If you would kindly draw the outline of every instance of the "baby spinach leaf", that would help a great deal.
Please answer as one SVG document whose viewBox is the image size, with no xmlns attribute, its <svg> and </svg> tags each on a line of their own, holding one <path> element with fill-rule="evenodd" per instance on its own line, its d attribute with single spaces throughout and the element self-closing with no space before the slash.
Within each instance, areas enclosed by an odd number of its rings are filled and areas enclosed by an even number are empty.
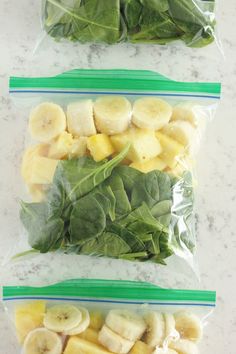
<svg viewBox="0 0 236 354">
<path fill-rule="evenodd" d="M 85 1 L 77 0 L 73 1 L 63 0 L 47 0 L 45 7 L 45 29 L 51 36 L 57 39 L 66 38 L 73 41 L 78 40 L 82 42 L 97 42 L 116 43 L 120 37 L 120 13 L 119 0 L 111 0 L 107 1 L 103 0 L 83 0 Z"/>
<path fill-rule="evenodd" d="M 97 200 L 93 195 L 88 195 L 81 199 L 75 203 L 71 214 L 70 221 L 69 231 L 70 237 L 70 244 L 77 244 L 83 241 L 94 238 L 100 235 L 104 231 L 106 224 L 106 215 L 102 207 Z"/>
<path fill-rule="evenodd" d="M 131 205 L 135 208 L 143 204 L 143 202 L 146 203 L 149 208 L 153 208 L 158 202 L 171 199 L 171 181 L 169 175 L 160 171 L 155 170 L 146 174 L 141 175 L 138 179 L 136 179 L 135 183 L 132 189 L 131 200 Z"/>
<path fill-rule="evenodd" d="M 106 182 L 110 187 L 114 195 L 116 201 L 115 208 L 115 212 L 117 216 L 118 217 L 122 216 L 130 212 L 131 210 L 131 206 L 128 197 L 124 188 L 124 185 L 122 180 L 121 177 L 116 174 L 111 175 Z"/>
<path fill-rule="evenodd" d="M 137 235 L 131 232 L 120 224 L 116 223 L 109 223 L 111 224 L 107 224 L 107 228 L 106 229 L 107 231 L 117 235 L 127 243 L 130 247 L 130 248 L 133 252 L 137 252 L 144 251 L 145 249 L 144 243 L 137 237 Z"/>
<path fill-rule="evenodd" d="M 127 166 L 117 166 L 114 170 L 114 174 L 118 175 L 122 180 L 124 185 L 124 187 L 128 195 L 130 195 L 131 192 L 133 187 L 136 180 L 139 176 L 143 175 L 143 173 L 135 169 L 131 168 Z"/>
<path fill-rule="evenodd" d="M 130 252 L 131 250 L 128 244 L 120 237 L 116 234 L 109 232 L 104 232 L 103 234 L 96 238 L 89 241 L 84 244 L 83 245 L 80 251 L 81 254 L 112 257 L 119 257 L 121 254 Z"/>
<path fill-rule="evenodd" d="M 145 7 L 150 8 L 152 10 L 160 12 L 164 12 L 168 10 L 169 6 L 168 0 L 140 0 L 141 4 Z"/>
<path fill-rule="evenodd" d="M 125 0 L 123 4 L 123 10 L 127 25 L 129 29 L 133 29 L 138 26 L 142 12 L 143 7 L 139 0 Z"/>
<path fill-rule="evenodd" d="M 46 203 L 27 203 L 21 202 L 21 206 L 20 217 L 23 224 L 28 233 L 28 239 L 30 246 L 34 249 L 38 250 L 42 253 L 46 253 L 57 249 L 61 247 L 63 237 L 64 227 L 64 223 L 62 219 L 56 217 L 51 219 L 48 215 L 48 211 Z"/>
<path fill-rule="evenodd" d="M 66 204 L 74 202 L 93 190 L 97 186 L 107 179 L 111 174 L 113 169 L 124 159 L 128 152 L 130 146 L 127 146 L 121 153 L 111 160 L 99 163 L 95 162 L 92 158 L 86 157 L 82 157 L 78 159 L 61 161 L 58 166 L 56 171 L 55 182 L 59 181 L 60 188 L 63 188 L 66 194 Z"/>
</svg>

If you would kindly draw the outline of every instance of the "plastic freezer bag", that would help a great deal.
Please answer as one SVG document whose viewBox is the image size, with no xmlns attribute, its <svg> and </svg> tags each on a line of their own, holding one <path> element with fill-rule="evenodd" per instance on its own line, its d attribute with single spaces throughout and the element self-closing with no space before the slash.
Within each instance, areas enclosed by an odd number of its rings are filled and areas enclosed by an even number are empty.
<svg viewBox="0 0 236 354">
<path fill-rule="evenodd" d="M 203 47 L 213 42 L 216 38 L 215 25 L 216 27 L 215 10 L 215 1 L 187 0 L 108 0 L 43 0 L 42 5 L 42 25 L 45 32 L 57 41 L 63 39 L 85 43 L 90 42 L 95 43 L 100 42 L 112 44 L 124 41 L 136 43 L 167 44 L 171 42 L 179 40 L 192 47 Z"/>
<path fill-rule="evenodd" d="M 25 121 L 26 146 L 22 156 L 21 173 L 27 193 L 22 195 L 20 217 L 25 231 L 21 238 L 20 251 L 26 251 L 31 247 L 30 253 L 40 253 L 57 252 L 80 255 L 102 256 L 141 262 L 149 261 L 165 265 L 168 259 L 174 256 L 184 260 L 193 267 L 194 263 L 193 258 L 195 247 L 194 222 L 193 217 L 195 180 L 192 173 L 200 138 L 206 122 L 212 118 L 219 98 L 220 84 L 182 83 L 169 80 L 154 72 L 117 70 L 107 71 L 85 70 L 76 70 L 51 78 L 11 78 L 10 89 L 12 97 L 24 117 L 20 125 Z"/>
<path fill-rule="evenodd" d="M 43 288 L 17 287 L 4 287 L 3 292 L 3 301 L 14 327 L 22 354 L 43 353 L 47 347 L 47 354 L 75 354 L 79 353 L 90 354 L 126 353 L 135 354 L 194 354 L 201 353 L 201 342 L 204 338 L 205 327 L 208 317 L 214 309 L 216 296 L 215 292 L 203 291 L 169 290 L 159 288 L 146 283 L 92 280 L 85 279 L 66 282 Z"/>
</svg>

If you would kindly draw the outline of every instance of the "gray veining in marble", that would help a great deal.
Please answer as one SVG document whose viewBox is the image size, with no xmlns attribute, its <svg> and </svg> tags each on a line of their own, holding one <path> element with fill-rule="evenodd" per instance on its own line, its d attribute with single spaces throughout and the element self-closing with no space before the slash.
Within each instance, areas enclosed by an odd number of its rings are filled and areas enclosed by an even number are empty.
<svg viewBox="0 0 236 354">
<path fill-rule="evenodd" d="M 218 12 L 219 18 L 219 29 L 225 53 L 225 61 L 214 45 L 206 49 L 194 51 L 182 47 L 134 46 L 124 44 L 112 47 L 92 45 L 53 44 L 45 39 L 39 49 L 32 55 L 40 30 L 39 14 L 41 1 L 27 0 L 0 0 L 0 177 L 0 214 L 1 222 L 0 245 L 0 264 L 11 244 L 16 244 L 19 237 L 19 224 L 17 216 L 17 199 L 21 187 L 19 173 L 20 152 L 24 145 L 24 124 L 18 124 L 22 116 L 13 105 L 8 96 L 8 75 L 53 75 L 72 68 L 135 68 L 156 70 L 177 80 L 223 81 L 223 98 L 215 119 L 209 126 L 200 151 L 197 170 L 199 183 L 198 188 L 197 208 L 198 252 L 203 288 L 216 289 L 218 293 L 218 305 L 214 315 L 210 319 L 200 354 L 235 354 L 236 338 L 236 284 L 235 280 L 236 268 L 236 166 L 236 138 L 236 42 L 235 29 L 236 5 L 234 0 L 220 1 Z M 46 283 L 60 279 L 62 268 L 66 276 L 71 277 L 73 267 L 84 276 L 94 273 L 99 277 L 103 276 L 103 267 L 108 265 L 110 261 L 101 261 L 98 266 L 96 258 L 92 260 L 89 267 L 85 262 L 78 263 L 76 258 L 71 259 L 70 264 L 67 258 L 54 255 L 29 260 L 23 264 L 13 264 L 0 268 L 0 284 Z M 13 354 L 18 353 L 14 336 L 11 330 L 11 325 L 0 306 L 0 354 Z M 136 265 L 124 270 L 115 268 L 116 276 L 130 278 L 134 273 L 137 279 L 144 279 L 152 281 L 155 277 L 155 268 L 151 265 L 148 271 Z M 116 263 L 112 263 L 114 268 Z"/>
</svg>

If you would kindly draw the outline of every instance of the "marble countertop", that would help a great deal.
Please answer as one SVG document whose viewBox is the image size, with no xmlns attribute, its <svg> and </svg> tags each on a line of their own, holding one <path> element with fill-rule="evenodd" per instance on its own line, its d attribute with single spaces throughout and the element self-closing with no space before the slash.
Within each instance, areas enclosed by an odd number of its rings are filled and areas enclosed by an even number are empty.
<svg viewBox="0 0 236 354">
<path fill-rule="evenodd" d="M 11 245 L 17 244 L 19 237 L 16 207 L 18 192 L 21 187 L 19 180 L 19 156 L 24 144 L 23 126 L 19 130 L 19 120 L 22 116 L 13 105 L 8 95 L 8 79 L 10 75 L 44 76 L 56 74 L 74 68 L 110 68 L 149 69 L 158 71 L 176 80 L 223 81 L 223 97 L 215 119 L 209 126 L 199 155 L 198 172 L 198 193 L 196 213 L 196 220 L 198 236 L 198 254 L 203 289 L 216 289 L 218 294 L 218 307 L 210 319 L 200 354 L 235 354 L 236 338 L 236 284 L 235 280 L 236 268 L 236 215 L 236 146 L 235 142 L 236 126 L 235 114 L 236 110 L 236 42 L 235 29 L 236 7 L 235 1 L 220 2 L 218 10 L 220 34 L 225 54 L 224 59 L 214 45 L 205 49 L 195 51 L 180 47 L 137 46 L 123 45 L 109 47 L 105 46 L 89 45 L 84 46 L 67 44 L 56 45 L 44 40 L 41 46 L 33 53 L 40 34 L 40 1 L 28 0 L 14 1 L 0 0 L 0 120 L 1 124 L 0 135 L 0 219 L 1 223 L 0 246 L 0 264 L 3 262 Z M 105 260 L 97 264 L 97 259 L 88 264 L 79 264 L 74 258 L 69 265 L 67 259 L 49 256 L 29 260 L 23 263 L 2 265 L 0 269 L 0 284 L 20 284 L 47 283 L 59 280 L 62 274 L 71 278 L 71 268 L 78 270 L 78 275 L 88 276 L 94 274 L 101 278 L 107 265 Z M 0 354 L 18 354 L 16 342 L 7 317 L 0 305 Z M 118 267 L 114 270 L 118 278 L 124 277 L 128 279 L 132 277 L 153 281 L 156 275 L 154 267 L 150 266 L 149 270 L 140 271 L 138 267 L 121 271 Z"/>
</svg>

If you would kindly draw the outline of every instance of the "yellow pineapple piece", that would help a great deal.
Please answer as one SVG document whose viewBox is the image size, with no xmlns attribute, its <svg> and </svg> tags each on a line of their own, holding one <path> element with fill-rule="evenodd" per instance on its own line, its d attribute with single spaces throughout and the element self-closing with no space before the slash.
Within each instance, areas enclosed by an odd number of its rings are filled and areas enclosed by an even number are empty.
<svg viewBox="0 0 236 354">
<path fill-rule="evenodd" d="M 92 328 L 87 328 L 85 331 L 78 335 L 78 337 L 93 343 L 100 345 L 98 338 L 99 332 Z"/>
<path fill-rule="evenodd" d="M 131 144 L 129 151 L 126 158 L 134 162 L 144 162 L 150 160 L 160 154 L 162 150 L 159 142 L 155 135 L 155 132 L 151 130 L 143 129 L 133 127 L 123 133 L 111 136 L 111 140 L 113 145 L 117 152 L 120 152 L 128 143 L 132 143 Z"/>
<path fill-rule="evenodd" d="M 44 144 L 37 144 L 39 145 L 32 146 L 26 149 L 23 156 L 22 161 L 21 170 L 21 174 L 23 178 L 26 183 L 29 183 L 31 171 L 32 161 L 35 156 L 41 156 L 46 157 L 48 156 L 49 146 L 50 145 Z"/>
<path fill-rule="evenodd" d="M 98 162 L 112 155 L 115 151 L 110 139 L 107 135 L 103 134 L 97 134 L 87 138 L 87 146 L 94 160 Z"/>
<path fill-rule="evenodd" d="M 15 308 L 15 325 L 18 339 L 20 343 L 24 343 L 23 342 L 28 333 L 36 328 L 40 327 L 43 325 L 43 321 L 46 307 L 46 303 L 43 301 L 35 301 L 30 303 L 19 305 Z"/>
<path fill-rule="evenodd" d="M 87 147 L 87 138 L 85 137 L 79 137 L 81 138 L 77 138 L 73 139 L 73 142 L 68 152 L 67 158 L 71 159 L 74 158 L 78 158 L 86 155 Z"/>
<path fill-rule="evenodd" d="M 102 313 L 98 311 L 93 311 L 95 312 L 90 312 L 90 325 L 89 327 L 95 330 L 99 331 L 102 327 L 104 323 L 104 317 Z"/>
<path fill-rule="evenodd" d="M 59 161 L 57 160 L 51 159 L 44 157 L 37 156 L 33 158 L 31 166 L 31 169 L 29 181 L 30 184 L 48 184 L 52 183 L 56 168 Z"/>
<path fill-rule="evenodd" d="M 53 141 L 50 147 L 48 156 L 53 159 L 63 159 L 67 156 L 70 149 L 73 144 L 73 135 L 65 131 L 61 133 L 55 141 Z"/>
<path fill-rule="evenodd" d="M 158 131 L 157 133 L 156 131 L 156 136 L 160 142 L 160 143 L 162 147 L 162 152 L 159 156 L 171 169 L 175 167 L 177 163 L 179 158 L 183 155 L 185 150 L 184 146 L 168 136 Z"/>
<path fill-rule="evenodd" d="M 153 348 L 152 348 L 145 343 L 141 341 L 137 341 L 129 353 L 130 354 L 152 354 L 153 352 Z"/>
<path fill-rule="evenodd" d="M 78 337 L 72 336 L 69 340 L 67 344 L 65 349 L 64 354 L 113 354 L 104 348 L 103 347 L 85 340 Z"/>
<path fill-rule="evenodd" d="M 160 159 L 159 157 L 155 157 L 155 158 L 143 163 L 137 162 L 132 162 L 134 163 L 130 164 L 130 167 L 134 168 L 142 172 L 147 173 L 152 171 L 155 170 L 163 171 L 167 166 L 165 162 Z"/>
</svg>

